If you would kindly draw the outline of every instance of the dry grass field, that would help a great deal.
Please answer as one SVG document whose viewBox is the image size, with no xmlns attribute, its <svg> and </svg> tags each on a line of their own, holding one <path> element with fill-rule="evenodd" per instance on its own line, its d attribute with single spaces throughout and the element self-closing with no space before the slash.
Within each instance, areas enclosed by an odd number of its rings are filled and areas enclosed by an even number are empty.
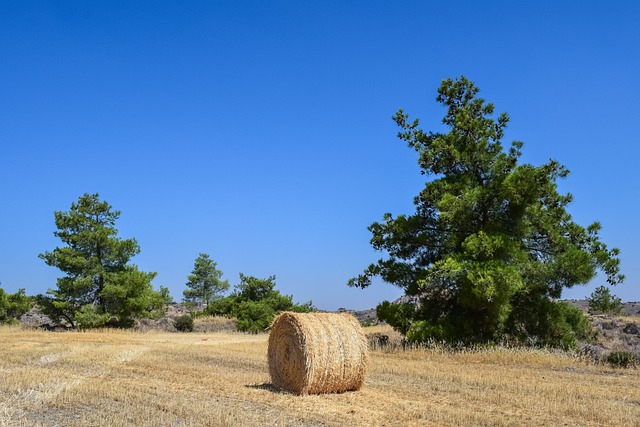
<svg viewBox="0 0 640 427">
<path fill-rule="evenodd" d="M 454 426 L 640 426 L 640 374 L 638 369 L 613 369 L 551 352 L 501 349 L 452 353 L 442 350 L 376 350 L 372 352 L 368 377 L 362 391 L 313 396 L 298 396 L 276 391 L 270 386 L 266 360 L 267 336 L 224 332 L 208 333 L 187 333 L 101 331 L 61 333 L 23 330 L 16 327 L 1 327 L 0 332 L 0 426 L 286 426 L 399 425 Z"/>
</svg>

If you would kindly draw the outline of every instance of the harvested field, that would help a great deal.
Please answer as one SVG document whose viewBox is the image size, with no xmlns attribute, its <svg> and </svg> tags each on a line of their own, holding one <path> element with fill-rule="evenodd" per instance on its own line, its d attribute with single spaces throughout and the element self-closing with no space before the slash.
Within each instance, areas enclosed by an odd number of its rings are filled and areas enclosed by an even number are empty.
<svg viewBox="0 0 640 427">
<path fill-rule="evenodd" d="M 106 331 L 56 333 L 24 330 L 14 327 L 1 327 L 0 337 L 0 426 L 246 426 L 269 425 L 288 426 L 395 425 L 556 426 L 638 425 L 640 417 L 640 371 L 636 369 L 616 369 L 590 364 L 565 355 L 547 352 L 502 349 L 453 353 L 438 349 L 409 351 L 381 349 L 370 351 L 369 371 L 363 388 L 357 392 L 300 396 L 275 391 L 270 385 L 267 364 L 267 335 L 248 335 L 226 332 L 181 334 L 177 333 Z"/>
</svg>

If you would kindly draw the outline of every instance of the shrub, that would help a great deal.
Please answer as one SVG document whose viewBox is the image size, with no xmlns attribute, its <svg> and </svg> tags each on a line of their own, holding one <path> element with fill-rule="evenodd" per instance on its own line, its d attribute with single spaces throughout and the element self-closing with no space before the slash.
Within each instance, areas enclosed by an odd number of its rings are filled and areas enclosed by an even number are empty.
<svg viewBox="0 0 640 427">
<path fill-rule="evenodd" d="M 240 274 L 241 283 L 236 286 L 235 292 L 228 296 L 220 299 L 211 301 L 209 305 L 202 313 L 204 315 L 217 316 L 236 317 L 237 321 L 236 326 L 239 331 L 254 333 L 264 332 L 268 329 L 277 313 L 287 311 L 302 313 L 316 310 L 310 301 L 303 304 L 295 304 L 291 295 L 282 295 L 275 287 L 275 275 L 265 279 L 261 279 Z"/>
<path fill-rule="evenodd" d="M 8 294 L 0 287 L 0 324 L 4 323 L 11 324 L 18 323 L 21 316 L 29 311 L 33 307 L 34 303 L 33 298 L 26 295 L 24 289 L 19 289 L 19 291 L 13 294 Z"/>
<path fill-rule="evenodd" d="M 201 315 L 212 316 L 222 316 L 231 317 L 233 314 L 235 302 L 234 294 L 223 298 L 211 301 L 207 307 L 201 312 L 200 311 Z"/>
<path fill-rule="evenodd" d="M 612 367 L 625 368 L 631 367 L 636 365 L 637 360 L 636 356 L 632 353 L 624 351 L 613 351 L 607 356 L 606 360 Z"/>
<path fill-rule="evenodd" d="M 193 318 L 189 315 L 184 315 L 179 317 L 178 317 L 175 322 L 175 327 L 177 331 L 182 332 L 192 332 L 194 327 L 194 323 Z"/>
<path fill-rule="evenodd" d="M 538 347 L 550 346 L 566 349 L 576 349 L 579 341 L 590 342 L 594 340 L 595 334 L 585 314 L 579 309 L 563 301 L 554 301 L 544 297 L 527 295 L 522 295 L 514 299 L 514 309 L 507 324 L 507 331 L 510 337 L 522 343 Z M 532 303 L 531 299 L 538 299 Z"/>
<path fill-rule="evenodd" d="M 407 334 L 412 325 L 411 319 L 415 312 L 415 306 L 409 303 L 391 303 L 387 301 L 384 301 L 376 307 L 377 318 L 381 321 L 385 321 L 395 329 L 405 335 Z"/>
<path fill-rule="evenodd" d="M 270 325 L 276 313 L 272 306 L 265 302 L 244 301 L 239 304 L 237 311 L 237 321 L 236 326 L 239 331 L 254 333 L 264 332 Z"/>
</svg>

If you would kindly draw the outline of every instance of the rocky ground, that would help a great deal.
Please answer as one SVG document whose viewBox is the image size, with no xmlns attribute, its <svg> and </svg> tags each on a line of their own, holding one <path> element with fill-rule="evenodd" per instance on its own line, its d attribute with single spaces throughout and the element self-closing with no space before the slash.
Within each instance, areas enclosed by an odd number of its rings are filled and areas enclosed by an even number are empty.
<svg viewBox="0 0 640 427">
<path fill-rule="evenodd" d="M 175 322 L 178 317 L 189 314 L 189 310 L 183 305 L 179 303 L 172 303 L 167 308 L 167 312 L 163 317 L 156 319 L 136 319 L 134 324 L 133 329 L 139 331 L 161 331 L 176 332 Z M 204 317 L 195 319 L 194 324 L 194 332 L 208 332 L 231 331 L 235 330 L 235 319 Z M 34 308 L 20 318 L 22 326 L 28 328 L 39 328 L 48 330 L 59 331 L 65 330 L 66 328 L 54 325 L 52 321 L 38 309 Z"/>
<path fill-rule="evenodd" d="M 583 344 L 582 348 L 585 354 L 592 356 L 595 360 L 604 361 L 614 352 L 632 353 L 635 357 L 635 365 L 640 364 L 640 316 L 614 316 L 598 314 L 589 316 L 592 324 L 597 332 L 596 343 L 591 343 Z"/>
</svg>

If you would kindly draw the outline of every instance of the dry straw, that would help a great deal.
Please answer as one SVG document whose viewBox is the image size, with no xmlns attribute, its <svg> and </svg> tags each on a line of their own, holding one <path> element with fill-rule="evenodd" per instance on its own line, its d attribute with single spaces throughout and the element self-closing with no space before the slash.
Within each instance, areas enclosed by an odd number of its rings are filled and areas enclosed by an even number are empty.
<svg viewBox="0 0 640 427">
<path fill-rule="evenodd" d="M 302 313 L 284 312 L 274 320 L 269 338 L 268 355 L 269 369 L 273 386 L 300 394 L 335 393 L 360 389 L 363 384 L 367 369 L 368 357 L 367 340 L 357 319 L 347 314 L 319 313 Z"/>
</svg>

